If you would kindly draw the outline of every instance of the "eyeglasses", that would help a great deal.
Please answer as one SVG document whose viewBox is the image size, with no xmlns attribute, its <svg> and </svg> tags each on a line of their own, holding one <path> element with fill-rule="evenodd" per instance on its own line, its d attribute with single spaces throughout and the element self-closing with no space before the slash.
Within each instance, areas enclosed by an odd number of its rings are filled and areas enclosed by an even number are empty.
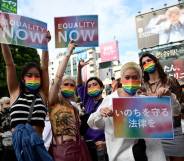
<svg viewBox="0 0 184 161">
<path fill-rule="evenodd" d="M 71 83 L 65 83 L 62 85 L 67 86 L 75 87 L 75 85 Z"/>
<path fill-rule="evenodd" d="M 88 84 L 87 87 L 90 88 L 93 86 L 97 86 L 99 84 L 96 82 L 95 82 Z"/>
</svg>

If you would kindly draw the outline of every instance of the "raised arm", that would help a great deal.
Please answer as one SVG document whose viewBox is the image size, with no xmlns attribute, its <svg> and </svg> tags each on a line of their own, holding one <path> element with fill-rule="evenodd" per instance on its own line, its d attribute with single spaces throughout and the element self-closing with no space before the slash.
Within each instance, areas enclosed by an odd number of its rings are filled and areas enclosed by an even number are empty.
<svg viewBox="0 0 184 161">
<path fill-rule="evenodd" d="M 83 83 L 82 80 L 82 68 L 89 63 L 85 62 L 83 62 L 85 61 L 81 59 L 79 62 L 78 66 L 78 70 L 77 81 L 77 85 L 81 85 Z"/>
<path fill-rule="evenodd" d="M 12 96 L 19 90 L 19 86 L 17 78 L 15 64 L 14 64 L 10 49 L 8 45 L 6 44 L 1 44 L 2 53 L 5 61 L 6 67 L 7 79 L 7 83 L 10 96 Z"/>
<path fill-rule="evenodd" d="M 48 51 L 44 50 L 42 52 L 41 62 L 42 76 L 43 83 L 42 81 L 42 91 L 46 98 L 46 100 L 48 100 L 49 84 L 49 80 L 48 67 L 49 59 L 49 55 Z M 46 37 L 48 43 L 51 39 L 51 36 L 49 31 L 48 30 Z"/>
<path fill-rule="evenodd" d="M 49 94 L 49 107 L 53 105 L 57 102 L 58 102 L 58 95 L 60 84 L 64 74 L 65 70 L 67 66 L 67 64 L 71 55 L 72 54 L 74 49 L 76 45 L 72 40 L 69 44 L 68 50 L 68 54 L 64 56 L 62 61 L 59 62 L 59 64 L 55 78 L 53 84 L 51 86 Z"/>
</svg>

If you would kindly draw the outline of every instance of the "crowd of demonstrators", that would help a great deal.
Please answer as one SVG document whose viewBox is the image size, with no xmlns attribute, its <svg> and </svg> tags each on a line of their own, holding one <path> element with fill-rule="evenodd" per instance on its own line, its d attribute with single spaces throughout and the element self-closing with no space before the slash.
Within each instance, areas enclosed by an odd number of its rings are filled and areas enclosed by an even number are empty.
<svg viewBox="0 0 184 161">
<path fill-rule="evenodd" d="M 12 135 L 10 123 L 10 98 L 8 97 L 2 97 L 1 100 L 0 117 L 0 135 L 1 157 L 0 155 L 1 161 L 8 161 L 6 160 L 16 161 L 16 157 L 13 149 L 12 140 Z"/>
<path fill-rule="evenodd" d="M 52 161 L 51 157 L 44 146 L 44 142 L 41 138 L 44 126 L 44 122 L 47 111 L 47 103 L 49 86 L 48 67 L 48 51 L 43 51 L 42 56 L 41 65 L 34 63 L 28 63 L 23 67 L 21 77 L 19 81 L 18 81 L 16 73 L 16 69 L 14 63 L 9 46 L 5 44 L 1 44 L 2 52 L 5 61 L 6 67 L 7 83 L 10 96 L 10 106 L 11 126 L 13 145 L 17 160 L 20 161 Z M 49 31 L 44 37 L 48 41 L 51 39 Z"/>
<path fill-rule="evenodd" d="M 166 157 L 171 161 L 184 161 L 184 136 L 182 133 L 181 122 L 182 116 L 184 120 L 184 97 L 183 88 L 174 77 L 168 77 L 164 71 L 156 57 L 147 52 L 140 57 L 140 66 L 133 62 L 129 62 L 123 65 L 121 69 L 121 79 L 112 78 L 111 88 L 104 100 L 102 94 L 104 87 L 103 82 L 97 77 L 91 77 L 85 82 L 82 81 L 82 68 L 88 64 L 81 59 L 78 65 L 78 72 L 77 81 L 72 77 L 64 74 L 69 60 L 76 46 L 76 42 L 70 41 L 68 48 L 68 53 L 60 61 L 55 78 L 49 92 L 48 60 L 49 61 L 48 51 L 42 51 L 41 65 L 33 62 L 25 64 L 19 82 L 17 78 L 16 70 L 9 46 L 1 43 L 2 53 L 5 61 L 6 67 L 7 82 L 10 98 L 4 97 L 0 99 L 0 160 L 5 161 L 69 161 L 73 160 L 78 161 L 120 161 L 124 160 L 129 161 L 166 161 Z M 139 94 L 147 96 L 170 96 L 172 101 L 171 105 L 173 113 L 174 140 L 133 139 L 117 138 L 114 135 L 113 114 L 112 99 L 123 97 L 139 97 Z M 45 37 L 49 43 L 51 37 L 49 31 Z M 77 96 L 81 102 L 79 107 Z M 80 112 L 84 107 L 84 113 Z"/>
<path fill-rule="evenodd" d="M 117 89 L 116 91 L 104 98 L 104 99 L 97 111 L 90 115 L 89 120 L 88 118 L 88 123 L 90 127 L 100 129 L 104 129 L 105 131 L 105 136 L 107 148 L 109 159 L 111 161 L 119 161 L 123 160 L 130 161 L 136 160 L 134 161 L 148 161 L 146 160 L 153 161 L 166 161 L 165 156 L 160 141 L 153 140 L 135 139 L 116 138 L 114 135 L 113 115 L 112 106 L 112 100 L 113 98 L 124 97 L 129 97 L 136 96 L 136 92 L 140 87 L 141 83 L 141 79 L 142 73 L 140 68 L 137 64 L 133 62 L 129 62 L 129 63 L 124 64 L 121 69 L 121 80 L 122 88 Z"/>
<path fill-rule="evenodd" d="M 182 134 L 181 125 L 181 108 L 180 103 L 182 103 L 183 98 L 182 93 L 182 89 L 179 84 L 175 78 L 169 77 L 167 76 L 157 58 L 149 53 L 144 53 L 140 58 L 140 65 L 143 71 L 143 79 L 144 93 L 148 96 L 171 96 L 172 100 L 172 104 L 171 105 L 173 113 L 174 138 L 173 140 L 163 140 L 162 143 L 164 150 L 166 156 L 169 157 L 170 161 L 183 161 L 184 159 L 184 135 Z"/>
<path fill-rule="evenodd" d="M 59 64 L 56 75 L 54 81 L 51 86 L 49 94 L 49 99 L 50 117 L 53 133 L 53 138 L 51 146 L 50 151 L 55 161 L 73 161 L 71 160 L 80 161 L 91 161 L 89 153 L 87 147 L 85 143 L 82 139 L 80 135 L 80 131 L 79 126 L 80 128 L 79 111 L 76 106 L 77 104 L 75 98 L 76 83 L 73 78 L 68 76 L 64 76 L 65 70 L 70 57 L 76 45 L 75 42 L 71 41 L 68 48 L 68 53 L 62 60 Z"/>
<path fill-rule="evenodd" d="M 106 161 L 108 160 L 108 156 L 107 156 L 105 139 L 104 130 L 94 129 L 90 128 L 87 124 L 87 120 L 89 117 L 91 113 L 96 112 L 102 101 L 103 101 L 102 94 L 104 87 L 103 83 L 102 82 L 99 78 L 95 77 L 91 77 L 85 82 L 82 81 L 82 68 L 88 63 L 86 63 L 82 60 L 81 60 L 78 65 L 78 70 L 77 87 L 77 91 L 85 110 L 85 114 L 81 117 L 81 121 L 82 135 L 83 135 L 86 142 L 91 155 L 93 161 Z"/>
</svg>

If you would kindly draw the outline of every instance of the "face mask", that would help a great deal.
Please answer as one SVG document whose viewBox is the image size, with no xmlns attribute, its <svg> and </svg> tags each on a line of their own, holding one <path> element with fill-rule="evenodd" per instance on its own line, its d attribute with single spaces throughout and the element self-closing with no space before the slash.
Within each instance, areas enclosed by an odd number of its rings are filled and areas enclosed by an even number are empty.
<svg viewBox="0 0 184 161">
<path fill-rule="evenodd" d="M 28 90 L 32 91 L 36 91 L 40 86 L 40 78 L 25 78 L 25 85 Z"/>
<path fill-rule="evenodd" d="M 68 98 L 66 97 L 73 97 L 75 93 L 75 89 L 72 87 L 62 87 L 61 93 L 64 97 Z"/>
<path fill-rule="evenodd" d="M 150 73 L 150 74 L 155 72 L 156 68 L 156 66 L 154 62 L 152 61 L 149 62 L 145 64 L 144 63 L 143 69 L 144 67 L 144 72 Z"/>
<path fill-rule="evenodd" d="M 134 95 L 138 89 L 139 89 L 141 84 L 139 80 L 135 80 L 131 81 L 122 81 L 122 87 L 124 91 L 130 95 Z"/>
<path fill-rule="evenodd" d="M 102 95 L 102 90 L 100 88 L 96 87 L 90 87 L 92 88 L 88 89 L 88 95 L 91 97 L 96 97 L 100 95 L 101 93 Z"/>
</svg>

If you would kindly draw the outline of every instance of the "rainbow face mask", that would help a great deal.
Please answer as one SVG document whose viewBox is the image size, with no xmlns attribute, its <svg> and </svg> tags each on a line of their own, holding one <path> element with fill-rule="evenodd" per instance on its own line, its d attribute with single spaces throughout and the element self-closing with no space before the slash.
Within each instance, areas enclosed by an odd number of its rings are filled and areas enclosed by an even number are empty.
<svg viewBox="0 0 184 161">
<path fill-rule="evenodd" d="M 68 98 L 66 97 L 73 97 L 75 93 L 75 88 L 73 87 L 66 86 L 68 87 L 62 87 L 61 93 L 64 97 Z"/>
<path fill-rule="evenodd" d="M 40 85 L 40 81 L 41 83 L 40 78 L 34 78 L 36 77 L 27 78 L 26 76 L 25 81 L 25 85 L 28 90 L 33 91 L 37 91 L 35 90 L 39 89 Z"/>
<path fill-rule="evenodd" d="M 100 95 L 101 93 L 102 95 L 102 90 L 98 87 L 92 87 L 88 89 L 88 95 L 91 97 L 96 97 Z"/>
<path fill-rule="evenodd" d="M 126 81 L 122 81 L 122 87 L 125 92 L 131 95 L 134 95 L 139 88 L 140 88 L 141 84 L 142 83 L 138 80 L 133 80 L 129 81 L 125 80 Z"/>
<path fill-rule="evenodd" d="M 152 61 L 149 62 L 145 64 L 144 63 L 143 69 L 144 67 L 144 72 L 150 73 L 154 73 L 156 69 L 156 66 L 154 62 Z"/>
</svg>

